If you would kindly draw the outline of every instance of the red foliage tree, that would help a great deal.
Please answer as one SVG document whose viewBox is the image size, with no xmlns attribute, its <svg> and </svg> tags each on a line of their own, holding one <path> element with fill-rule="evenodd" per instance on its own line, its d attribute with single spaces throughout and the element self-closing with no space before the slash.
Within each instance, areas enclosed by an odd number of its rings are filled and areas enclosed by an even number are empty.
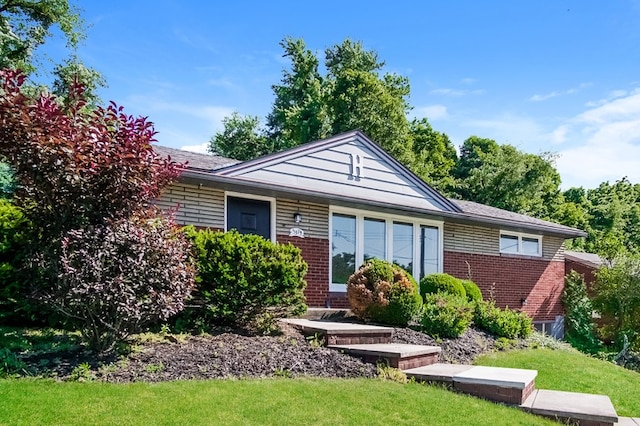
<svg viewBox="0 0 640 426">
<path fill-rule="evenodd" d="M 33 98 L 21 91 L 26 78 L 20 71 L 4 70 L 0 72 L 0 158 L 6 159 L 14 169 L 17 186 L 13 199 L 24 211 L 32 226 L 24 257 L 23 271 L 27 273 L 25 292 L 48 308 L 62 315 L 67 325 L 81 330 L 87 341 L 94 349 L 105 350 L 152 321 L 165 319 L 181 310 L 194 285 L 194 270 L 189 259 L 189 244 L 170 220 L 148 205 L 178 173 L 178 164 L 157 155 L 152 148 L 155 132 L 147 118 L 134 118 L 112 103 L 107 108 L 87 106 L 82 85 L 72 84 L 63 104 L 54 96 L 46 94 Z"/>
<path fill-rule="evenodd" d="M 35 223 L 48 230 L 49 235 L 69 229 L 127 217 L 158 196 L 163 188 L 178 175 L 178 166 L 169 159 L 159 157 L 152 148 L 155 132 L 151 123 L 144 117 L 137 118 L 124 114 L 123 108 L 111 103 L 107 108 L 99 107 L 87 110 L 82 85 L 72 84 L 64 107 L 53 95 L 45 94 L 34 99 L 25 95 L 21 90 L 26 78 L 20 71 L 2 70 L 0 74 L 1 81 L 0 106 L 0 153 L 13 167 L 18 185 L 15 197 L 17 203 L 24 208 Z"/>
</svg>

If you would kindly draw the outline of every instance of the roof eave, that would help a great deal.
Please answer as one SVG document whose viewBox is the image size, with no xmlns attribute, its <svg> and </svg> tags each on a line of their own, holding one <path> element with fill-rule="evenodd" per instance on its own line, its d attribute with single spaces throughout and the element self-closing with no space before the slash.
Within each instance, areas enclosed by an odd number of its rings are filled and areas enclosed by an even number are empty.
<svg viewBox="0 0 640 426">
<path fill-rule="evenodd" d="M 586 232 L 576 229 L 562 229 L 536 224 L 530 224 L 508 220 L 452 211 L 428 210 L 404 206 L 375 202 L 368 200 L 333 194 L 281 186 L 268 183 L 244 180 L 240 178 L 211 173 L 210 171 L 188 168 L 183 170 L 181 178 L 201 179 L 207 182 L 216 182 L 232 186 L 240 186 L 269 191 L 276 193 L 300 196 L 310 199 L 326 200 L 343 203 L 352 203 L 356 201 L 360 204 L 375 207 L 391 209 L 406 212 L 451 219 L 456 222 L 471 223 L 479 223 L 508 228 L 513 228 L 545 233 L 549 235 L 559 236 L 567 239 L 587 236 Z"/>
</svg>

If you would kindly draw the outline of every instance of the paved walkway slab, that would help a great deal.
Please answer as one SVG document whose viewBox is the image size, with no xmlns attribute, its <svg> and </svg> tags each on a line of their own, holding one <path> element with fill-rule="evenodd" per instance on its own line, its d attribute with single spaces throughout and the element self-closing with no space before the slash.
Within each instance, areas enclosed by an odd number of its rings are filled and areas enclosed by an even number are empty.
<svg viewBox="0 0 640 426">
<path fill-rule="evenodd" d="M 473 368 L 474 367 L 469 365 L 447 364 L 436 363 L 431 365 L 405 370 L 403 371 L 410 377 L 415 377 L 415 379 L 422 381 L 452 382 L 455 375 Z"/>
<path fill-rule="evenodd" d="M 551 417 L 555 417 L 566 419 L 583 420 L 591 422 L 598 422 L 612 424 L 618 423 L 618 416 L 608 396 L 548 390 L 536 390 L 531 395 L 520 407 L 535 414 Z"/>
<path fill-rule="evenodd" d="M 622 426 L 640 426 L 640 418 L 619 417 L 618 421 L 615 425 Z"/>
<path fill-rule="evenodd" d="M 299 327 L 306 331 L 333 334 L 354 334 L 356 333 L 365 335 L 368 334 L 375 334 L 387 332 L 391 333 L 394 328 L 360 324 L 340 322 L 321 321 L 305 319 L 294 318 L 290 319 L 282 319 L 283 322 Z"/>
<path fill-rule="evenodd" d="M 479 385 L 488 385 L 509 388 L 523 389 L 529 385 L 534 380 L 537 375 L 537 370 L 530 370 L 509 368 L 495 367 L 476 366 L 472 368 L 459 373 L 454 376 L 455 382 Z"/>
<path fill-rule="evenodd" d="M 437 354 L 441 353 L 441 348 L 436 346 L 432 346 L 405 344 L 398 344 L 390 343 L 388 344 L 365 344 L 343 345 L 330 345 L 329 347 L 333 349 L 343 350 L 348 353 L 359 355 L 367 355 L 383 357 L 389 357 L 404 358 L 424 355 Z"/>
</svg>

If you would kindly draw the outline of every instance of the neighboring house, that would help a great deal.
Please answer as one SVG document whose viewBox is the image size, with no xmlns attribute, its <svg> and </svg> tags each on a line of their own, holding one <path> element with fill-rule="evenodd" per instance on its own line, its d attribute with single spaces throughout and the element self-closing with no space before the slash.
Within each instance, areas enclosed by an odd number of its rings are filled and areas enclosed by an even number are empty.
<svg viewBox="0 0 640 426">
<path fill-rule="evenodd" d="M 583 231 L 472 202 L 448 199 L 429 186 L 360 132 L 355 131 L 245 162 L 155 146 L 157 152 L 179 162 L 189 161 L 178 182 L 169 187 L 157 203 L 163 208 L 178 208 L 176 218 L 179 223 L 224 230 L 235 228 L 244 233 L 256 233 L 274 241 L 297 245 L 309 266 L 305 296 L 310 307 L 348 307 L 345 281 L 365 259 L 376 257 L 393 261 L 412 273 L 416 279 L 433 272 L 446 272 L 461 278 L 471 278 L 479 285 L 486 299 L 493 297 L 498 305 L 523 310 L 532 316 L 539 327 L 548 326 L 562 318 L 561 296 L 565 271 L 564 240 L 587 235 Z"/>
<path fill-rule="evenodd" d="M 605 265 L 605 261 L 598 255 L 594 253 L 579 252 L 573 251 L 565 251 L 565 274 L 569 274 L 573 270 L 584 276 L 588 289 L 591 289 L 592 285 L 595 281 L 595 273 L 601 266 Z"/>
</svg>

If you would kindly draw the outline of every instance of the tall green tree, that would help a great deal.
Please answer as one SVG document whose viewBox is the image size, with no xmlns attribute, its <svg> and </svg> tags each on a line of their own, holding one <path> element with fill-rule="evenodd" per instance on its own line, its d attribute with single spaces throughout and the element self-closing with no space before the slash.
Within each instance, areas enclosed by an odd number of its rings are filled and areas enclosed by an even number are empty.
<svg viewBox="0 0 640 426">
<path fill-rule="evenodd" d="M 29 74 L 37 70 L 37 49 L 54 36 L 54 29 L 58 28 L 70 49 L 75 49 L 84 35 L 82 20 L 77 9 L 69 4 L 69 0 L 0 0 L 0 36 L 2 40 L 0 44 L 0 68 L 18 68 Z"/>
<path fill-rule="evenodd" d="M 473 201 L 503 209 L 546 219 L 552 218 L 553 214 L 562 201 L 560 190 L 560 176 L 553 164 L 554 156 L 548 153 L 536 155 L 523 152 L 510 145 L 499 145 L 494 140 L 471 137 L 464 142 L 459 160 L 455 170 L 457 181 L 457 193 L 460 198 Z"/>
<path fill-rule="evenodd" d="M 411 167 L 413 161 L 412 140 L 406 115 L 410 108 L 407 100 L 410 88 L 407 78 L 394 74 L 381 72 L 384 62 L 379 61 L 377 52 L 364 49 L 361 43 L 348 40 L 325 50 L 324 70 L 320 70 L 320 61 L 316 53 L 309 50 L 302 39 L 285 38 L 281 43 L 285 56 L 291 60 L 291 67 L 283 70 L 283 77 L 280 84 L 273 86 L 275 98 L 273 107 L 266 121 L 266 131 L 259 130 L 256 123 L 238 123 L 239 116 L 227 118 L 225 130 L 213 136 L 218 153 L 240 159 L 254 158 L 265 153 L 265 148 L 274 152 L 343 132 L 358 129 L 362 131 L 400 161 Z M 235 146 L 239 144 L 246 145 L 236 151 L 225 151 L 224 146 Z M 244 141 L 238 138 L 243 133 L 236 131 L 239 127 L 248 131 L 243 132 L 248 139 Z"/>
<path fill-rule="evenodd" d="M 267 137 L 264 130 L 260 128 L 260 119 L 256 116 L 241 116 L 238 112 L 234 112 L 231 116 L 223 118 L 223 130 L 217 133 L 211 138 L 208 149 L 211 153 L 243 161 L 249 160 L 276 151 L 275 139 Z"/>
<path fill-rule="evenodd" d="M 410 92 L 409 80 L 405 77 L 389 73 L 379 74 L 385 62 L 379 61 L 377 52 L 365 50 L 360 42 L 348 40 L 325 51 L 326 60 L 325 64 L 328 71 L 327 82 L 327 102 L 331 123 L 331 133 L 335 134 L 355 129 L 362 131 L 403 164 L 410 166 L 414 162 L 407 114 L 410 109 L 407 99 Z"/>
<path fill-rule="evenodd" d="M 267 118 L 267 131 L 269 138 L 279 141 L 278 145 L 284 149 L 326 137 L 329 133 L 329 119 L 324 97 L 325 87 L 325 82 L 319 73 L 319 61 L 317 55 L 308 49 L 302 39 L 294 39 L 288 36 L 280 44 L 285 52 L 283 56 L 291 60 L 291 70 L 284 69 L 281 84 L 271 86 L 276 97 L 271 111 Z"/>
<path fill-rule="evenodd" d="M 457 154 L 454 146 L 446 134 L 434 130 L 431 126 L 426 118 L 419 119 L 414 119 L 410 124 L 410 133 L 412 140 L 412 145 L 414 156 L 414 162 L 411 169 L 426 182 L 441 192 L 448 194 L 454 190 L 455 182 L 453 175 L 453 169 L 457 160 Z"/>
</svg>

